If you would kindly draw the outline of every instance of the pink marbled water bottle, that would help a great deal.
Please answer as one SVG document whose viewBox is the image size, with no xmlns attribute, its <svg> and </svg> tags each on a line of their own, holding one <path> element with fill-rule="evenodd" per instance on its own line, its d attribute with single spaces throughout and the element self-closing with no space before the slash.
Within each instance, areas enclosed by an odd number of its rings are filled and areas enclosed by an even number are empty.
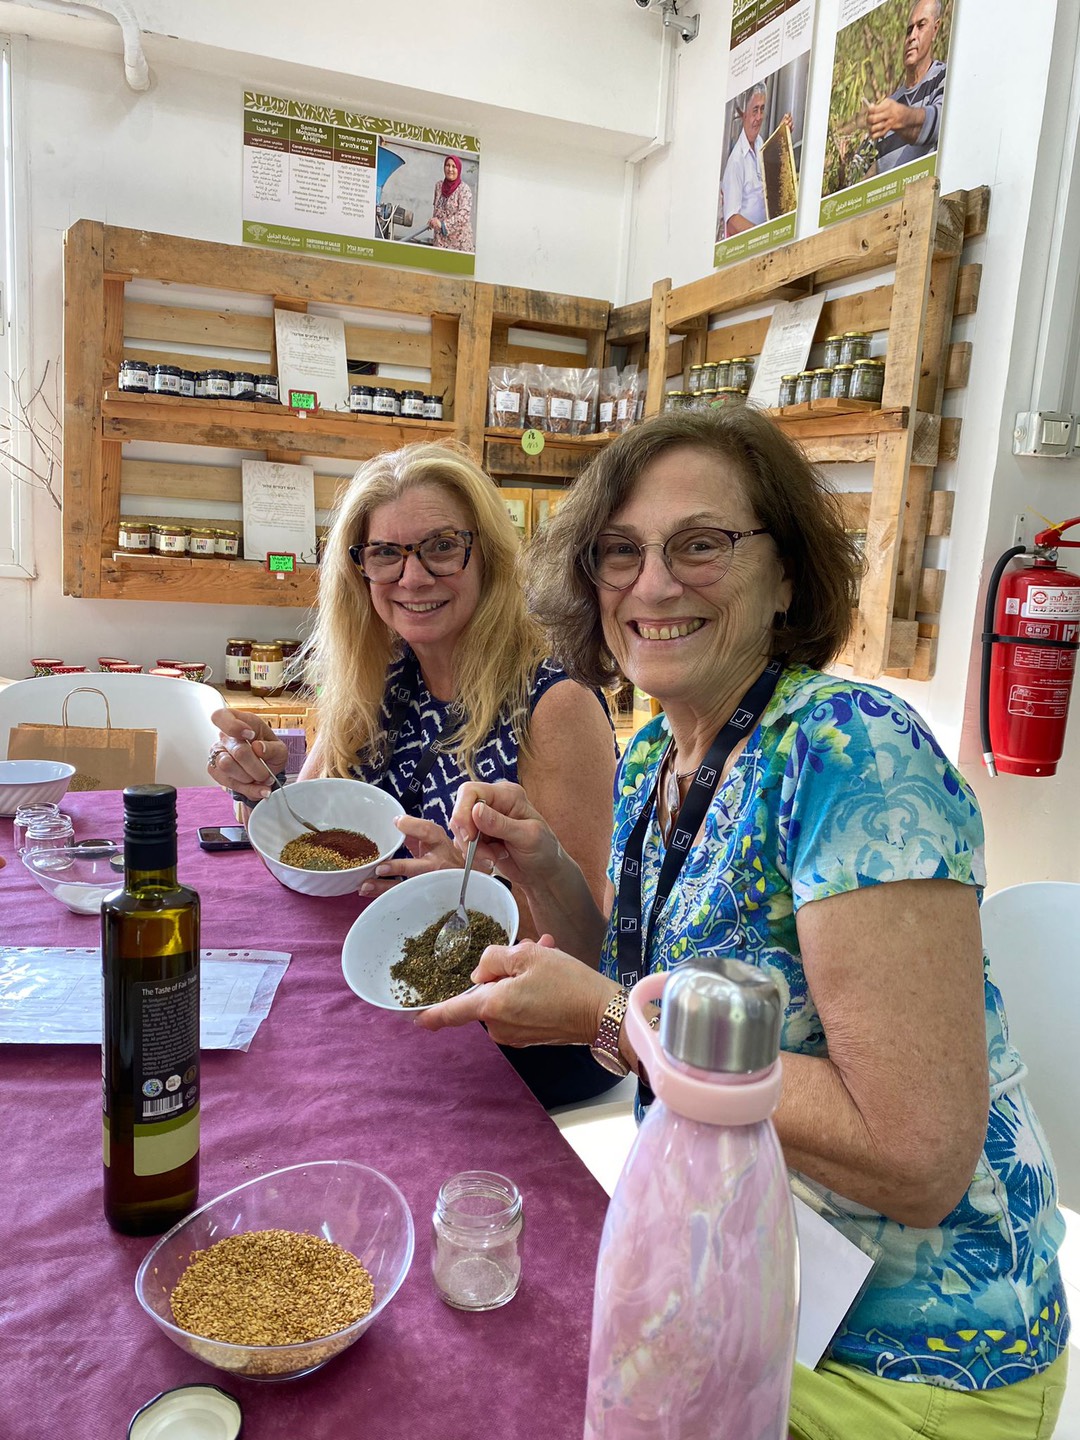
<svg viewBox="0 0 1080 1440">
<path fill-rule="evenodd" d="M 632 990 L 626 1026 L 656 1095 L 615 1188 L 603 1231 L 597 1268 L 584 1440 L 786 1440 L 798 1312 L 798 1258 L 792 1197 L 778 1139 L 770 1118 L 780 1096 L 781 1066 L 778 1054 L 782 1007 L 776 984 L 759 970 L 736 960 L 709 957 L 704 966 L 646 978 Z M 660 1036 L 645 1023 L 644 1006 L 664 993 Z"/>
</svg>

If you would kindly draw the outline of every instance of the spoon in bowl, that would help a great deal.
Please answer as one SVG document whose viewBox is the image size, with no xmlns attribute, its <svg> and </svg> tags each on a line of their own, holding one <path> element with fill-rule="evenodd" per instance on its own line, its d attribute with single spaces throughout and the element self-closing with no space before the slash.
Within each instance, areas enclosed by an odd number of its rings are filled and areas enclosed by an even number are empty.
<svg viewBox="0 0 1080 1440">
<path fill-rule="evenodd" d="M 267 772 L 273 789 L 279 790 L 282 795 L 282 800 L 292 819 L 310 833 L 316 835 L 323 833 L 318 826 L 299 816 L 290 803 L 286 788 L 275 774 L 261 757 L 256 756 Z"/>
<path fill-rule="evenodd" d="M 434 952 L 436 958 L 444 958 L 461 943 L 469 923 L 465 902 L 467 886 L 473 866 L 479 835 L 477 835 L 469 843 L 466 853 L 463 879 L 457 909 L 444 922 L 435 939 Z"/>
</svg>

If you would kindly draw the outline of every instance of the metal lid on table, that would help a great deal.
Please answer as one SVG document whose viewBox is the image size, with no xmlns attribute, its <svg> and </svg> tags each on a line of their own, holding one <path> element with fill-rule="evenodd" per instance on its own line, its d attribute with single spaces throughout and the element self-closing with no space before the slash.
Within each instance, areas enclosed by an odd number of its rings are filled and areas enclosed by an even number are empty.
<svg viewBox="0 0 1080 1440">
<path fill-rule="evenodd" d="M 239 1401 L 230 1393 L 210 1384 L 193 1384 L 172 1389 L 160 1394 L 139 1409 L 132 1418 L 127 1433 L 127 1440 L 237 1440 L 242 1431 L 242 1410 Z"/>
<path fill-rule="evenodd" d="M 676 971 L 664 987 L 659 1040 L 670 1058 L 704 1070 L 728 1074 L 750 1074 L 768 1069 L 778 1057 L 783 1011 L 778 985 L 765 972 L 741 961 L 726 957 L 698 956 L 694 964 Z"/>
</svg>

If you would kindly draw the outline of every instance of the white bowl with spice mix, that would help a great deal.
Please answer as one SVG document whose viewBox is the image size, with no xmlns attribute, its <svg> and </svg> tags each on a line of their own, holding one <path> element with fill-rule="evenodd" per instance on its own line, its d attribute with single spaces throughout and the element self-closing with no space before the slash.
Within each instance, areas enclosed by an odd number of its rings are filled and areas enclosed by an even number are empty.
<svg viewBox="0 0 1080 1440">
<path fill-rule="evenodd" d="M 363 1000 L 378 1008 L 412 1014 L 439 1001 L 417 1003 L 415 990 L 391 973 L 405 957 L 406 941 L 415 941 L 426 934 L 430 943 L 444 918 L 457 907 L 463 870 L 445 869 L 410 877 L 377 897 L 360 913 L 346 937 L 342 953 L 342 969 L 347 985 Z M 512 944 L 517 937 L 519 911 L 511 890 L 496 877 L 474 871 L 470 877 L 465 902 L 471 921 L 472 954 L 462 955 L 460 982 L 450 987 L 451 993 L 460 993 L 469 987 L 468 973 L 474 966 L 483 942 Z M 499 927 L 507 934 L 505 942 L 480 932 L 487 929 L 471 919 L 475 915 Z"/>
<path fill-rule="evenodd" d="M 318 1161 L 284 1168 L 243 1183 L 200 1208 L 166 1233 L 145 1256 L 135 1279 L 138 1302 L 166 1336 L 188 1354 L 216 1368 L 250 1379 L 285 1380 L 313 1372 L 353 1344 L 386 1308 L 408 1274 L 414 1251 L 414 1224 L 407 1204 L 399 1188 L 378 1170 L 352 1161 Z M 239 1246 L 240 1256 L 224 1252 Z"/>
<path fill-rule="evenodd" d="M 394 824 L 395 818 L 405 813 L 400 803 L 388 793 L 365 782 L 344 778 L 324 778 L 290 783 L 287 797 L 297 814 L 324 832 L 345 831 L 368 838 L 379 852 L 366 863 L 343 869 L 312 869 L 282 861 L 282 851 L 302 839 L 309 855 L 320 848 L 317 837 L 310 837 L 289 813 L 282 791 L 276 790 L 252 809 L 248 825 L 248 838 L 271 874 L 285 886 L 298 893 L 313 896 L 340 896 L 356 893 L 378 864 L 392 857 L 404 841 Z"/>
</svg>

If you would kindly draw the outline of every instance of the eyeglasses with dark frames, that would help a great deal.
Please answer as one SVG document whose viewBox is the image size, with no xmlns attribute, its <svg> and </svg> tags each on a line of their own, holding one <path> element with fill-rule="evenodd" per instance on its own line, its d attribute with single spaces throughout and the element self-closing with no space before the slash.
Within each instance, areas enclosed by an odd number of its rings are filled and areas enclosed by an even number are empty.
<svg viewBox="0 0 1080 1440">
<path fill-rule="evenodd" d="M 349 547 L 350 557 L 368 581 L 374 583 L 395 583 L 401 579 L 408 556 L 415 554 L 426 571 L 434 577 L 445 577 L 463 571 L 469 563 L 474 535 L 470 530 L 447 530 L 427 537 L 419 542 L 404 544 L 376 540 Z"/>
<path fill-rule="evenodd" d="M 713 584 L 724 576 L 730 566 L 736 543 L 747 538 L 770 533 L 766 526 L 737 532 L 715 527 L 691 527 L 673 533 L 666 541 L 639 544 L 627 536 L 616 532 L 603 532 L 582 555 L 581 562 L 587 574 L 597 583 L 613 590 L 625 590 L 634 584 L 642 572 L 646 551 L 650 548 L 660 548 L 666 568 L 679 583 L 695 588 Z"/>
</svg>

